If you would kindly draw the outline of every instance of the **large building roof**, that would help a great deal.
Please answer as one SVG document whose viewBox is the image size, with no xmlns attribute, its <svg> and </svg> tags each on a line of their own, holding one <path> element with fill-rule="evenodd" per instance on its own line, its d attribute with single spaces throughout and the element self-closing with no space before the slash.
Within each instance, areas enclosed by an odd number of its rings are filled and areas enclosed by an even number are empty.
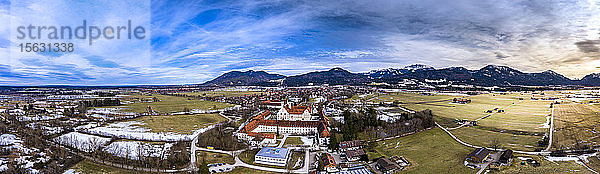
<svg viewBox="0 0 600 174">
<path fill-rule="evenodd" d="M 309 106 L 289 106 L 291 107 L 285 106 L 285 108 L 289 114 L 301 114 L 306 110 L 308 109 L 309 113 L 311 111 Z"/>
<path fill-rule="evenodd" d="M 286 159 L 289 152 L 289 149 L 285 148 L 278 148 L 268 147 L 264 147 L 255 155 L 257 156 L 273 158 Z"/>
</svg>

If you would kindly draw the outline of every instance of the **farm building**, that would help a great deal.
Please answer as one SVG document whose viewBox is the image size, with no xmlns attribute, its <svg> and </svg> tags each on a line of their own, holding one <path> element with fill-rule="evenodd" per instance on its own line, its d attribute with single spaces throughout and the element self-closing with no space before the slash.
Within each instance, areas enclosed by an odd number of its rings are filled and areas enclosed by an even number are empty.
<svg viewBox="0 0 600 174">
<path fill-rule="evenodd" d="M 383 157 L 379 159 L 378 158 L 376 165 L 375 164 L 376 169 L 383 173 L 384 174 L 389 174 L 397 172 L 397 171 L 402 168 L 390 160 L 384 157 Z"/>
<path fill-rule="evenodd" d="M 499 163 L 500 162 L 504 164 L 509 164 L 511 161 L 513 155 L 513 151 L 511 150 L 506 150 L 504 151 L 503 151 L 499 159 Z"/>
<path fill-rule="evenodd" d="M 476 149 L 468 155 L 467 154 L 466 161 L 470 162 L 481 163 L 485 161 L 488 158 L 491 151 L 490 151 L 485 148 L 480 148 Z"/>
<path fill-rule="evenodd" d="M 359 161 L 357 160 L 367 161 L 368 159 L 368 158 L 364 150 L 362 149 L 359 149 L 355 150 L 349 150 L 345 152 L 346 157 L 348 161 Z"/>
<path fill-rule="evenodd" d="M 466 98 L 454 98 L 453 101 L 453 103 L 466 104 L 471 103 L 471 100 Z"/>
</svg>

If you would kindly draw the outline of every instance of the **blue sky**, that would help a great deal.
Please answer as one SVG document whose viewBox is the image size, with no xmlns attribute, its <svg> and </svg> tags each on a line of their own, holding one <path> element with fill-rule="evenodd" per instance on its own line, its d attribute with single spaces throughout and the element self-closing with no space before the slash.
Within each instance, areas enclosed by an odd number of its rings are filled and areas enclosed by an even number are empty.
<svg viewBox="0 0 600 174">
<path fill-rule="evenodd" d="M 290 1 L 280 0 L 258 1 L 160 1 L 156 0 L 124 1 L 98 1 L 52 0 L 52 5 L 43 5 L 49 2 L 23 1 L 12 2 L 0 0 L 0 20 L 11 21 L 11 25 L 0 25 L 0 80 L 1 85 L 71 84 L 76 85 L 155 84 L 189 84 L 202 83 L 230 70 L 261 70 L 288 75 L 293 75 L 310 71 L 341 67 L 354 72 L 364 72 L 372 69 L 397 68 L 416 63 L 426 64 L 439 68 L 457 66 L 478 69 L 488 64 L 507 65 L 526 72 L 536 72 L 551 69 L 572 78 L 580 78 L 587 74 L 600 71 L 600 2 L 590 1 L 538 1 L 532 0 L 501 1 L 483 0 L 431 1 L 427 0 L 411 1 L 376 0 L 370 1 L 349 0 L 341 1 Z M 112 25 L 130 19 L 148 28 L 150 38 L 136 42 L 124 41 L 97 41 L 90 47 L 82 45 L 75 54 L 21 54 L 14 51 L 20 42 L 10 36 L 15 24 L 47 21 L 39 16 L 52 16 L 50 24 L 63 25 L 77 25 L 84 18 L 99 25 Z"/>
</svg>

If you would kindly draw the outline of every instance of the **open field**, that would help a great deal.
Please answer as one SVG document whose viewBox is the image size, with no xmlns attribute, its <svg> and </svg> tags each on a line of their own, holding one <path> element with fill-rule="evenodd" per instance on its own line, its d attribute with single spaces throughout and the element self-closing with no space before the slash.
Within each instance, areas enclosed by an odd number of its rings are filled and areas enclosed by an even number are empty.
<svg viewBox="0 0 600 174">
<path fill-rule="evenodd" d="M 429 109 L 433 111 L 437 115 L 442 117 L 451 118 L 466 119 L 473 120 L 484 116 L 490 113 L 484 113 L 488 110 L 492 110 L 495 108 L 503 108 L 512 104 L 518 100 L 507 99 L 505 98 L 497 98 L 489 94 L 484 94 L 480 95 L 467 97 L 473 101 L 468 104 L 455 104 L 448 102 L 436 103 L 436 105 L 426 104 L 407 104 L 402 106 L 412 110 L 420 110 Z"/>
<path fill-rule="evenodd" d="M 235 162 L 233 157 L 229 155 L 220 153 L 208 152 L 207 152 L 201 151 L 203 152 L 197 152 L 197 161 L 198 159 L 197 165 L 201 165 L 203 159 L 205 160 L 207 164 L 218 163 L 223 163 L 234 164 Z"/>
<path fill-rule="evenodd" d="M 284 143 L 284 145 L 303 145 L 304 143 L 302 142 L 300 137 L 288 137 Z"/>
<path fill-rule="evenodd" d="M 228 120 L 217 114 L 196 114 L 192 115 L 172 115 L 150 116 L 143 116 L 134 120 L 146 123 L 139 126 L 146 128 L 151 129 L 151 132 L 173 132 L 183 134 L 189 134 L 198 129 L 203 128 L 208 126 L 222 121 Z"/>
<path fill-rule="evenodd" d="M 598 156 L 594 156 L 596 157 L 591 157 L 587 158 L 589 162 L 588 165 L 593 169 L 596 171 L 600 171 L 600 157 Z"/>
<path fill-rule="evenodd" d="M 498 142 L 499 148 L 506 149 L 518 150 L 527 151 L 533 151 L 537 148 L 544 148 L 542 147 L 537 147 L 538 141 L 543 137 L 541 136 L 517 135 L 507 133 L 503 133 L 480 129 L 475 127 L 464 127 L 459 129 L 453 130 L 451 131 L 456 137 L 465 142 L 471 144 L 479 146 L 488 147 L 493 147 L 492 143 L 495 139 Z"/>
<path fill-rule="evenodd" d="M 545 132 L 549 127 L 549 125 L 544 126 L 547 120 L 551 113 L 550 106 L 551 101 L 527 100 L 521 100 L 523 101 L 518 101 L 513 105 L 506 108 L 504 113 L 496 113 L 489 117 L 485 119 L 478 121 L 478 124 L 482 126 L 493 127 L 511 130 L 523 131 L 530 132 Z"/>
<path fill-rule="evenodd" d="M 591 174 L 591 172 L 587 170 L 584 166 L 576 163 L 572 161 L 564 161 L 552 162 L 547 160 L 542 157 L 538 156 L 531 156 L 515 155 L 512 162 L 511 166 L 502 166 L 499 171 L 492 171 L 491 173 L 504 173 L 508 174 L 525 173 L 544 173 L 557 174 L 561 173 L 580 174 Z M 541 165 L 538 167 L 534 167 L 530 165 L 521 165 L 521 160 L 516 157 L 528 157 L 540 162 Z"/>
<path fill-rule="evenodd" d="M 83 160 L 71 168 L 76 170 L 76 172 L 88 174 L 128 174 L 134 172 L 134 171 L 127 170 L 109 166 L 98 164 L 87 160 Z"/>
<path fill-rule="evenodd" d="M 398 101 L 404 103 L 409 103 L 428 102 L 446 100 L 450 100 L 454 98 L 456 96 L 442 95 L 422 95 L 418 93 L 417 93 L 395 92 L 397 93 L 376 94 L 366 95 L 362 96 L 356 95 L 349 99 L 350 100 L 362 100 L 366 102 L 372 102 L 376 103 L 383 102 L 389 102 Z"/>
<path fill-rule="evenodd" d="M 248 95 L 257 95 L 266 94 L 266 92 L 256 91 L 203 91 L 201 92 L 183 93 L 181 94 L 185 94 L 189 96 L 194 96 L 213 97 L 238 97 Z"/>
<path fill-rule="evenodd" d="M 555 129 L 553 147 L 557 149 L 570 148 L 574 148 L 586 146 L 596 146 L 600 145 L 600 110 L 597 105 L 581 104 L 558 104 L 555 109 Z"/>
<path fill-rule="evenodd" d="M 464 166 L 463 163 L 464 159 L 473 149 L 461 145 L 439 128 L 434 129 L 382 142 L 375 148 L 378 153 L 386 157 L 389 157 L 397 155 L 406 157 L 413 165 L 406 170 L 406 173 L 474 173 L 475 171 Z"/>
<path fill-rule="evenodd" d="M 547 129 L 541 127 L 546 121 L 546 116 L 550 114 L 549 107 L 550 101 L 540 101 L 527 99 L 519 100 L 516 98 L 523 97 L 527 97 L 519 94 L 509 94 L 505 95 L 491 94 L 484 94 L 467 97 L 473 101 L 468 104 L 455 104 L 448 102 L 440 102 L 433 104 L 404 104 L 402 106 L 412 110 L 420 110 L 429 109 L 433 111 L 437 116 L 454 119 L 463 119 L 474 120 L 485 116 L 491 114 L 491 116 L 478 121 L 478 125 L 494 128 L 529 132 L 543 132 Z M 498 113 L 494 108 L 505 109 L 505 113 Z M 487 110 L 492 110 L 492 113 L 486 113 Z"/>
<path fill-rule="evenodd" d="M 150 105 L 155 112 L 164 113 L 183 112 L 186 107 L 191 110 L 195 109 L 206 110 L 212 110 L 221 109 L 233 106 L 233 105 L 226 103 L 222 103 L 218 102 L 190 99 L 183 97 L 178 97 L 162 95 L 154 95 L 150 96 L 144 95 L 132 95 L 134 96 L 129 96 L 125 99 L 132 100 L 137 100 L 152 101 L 153 97 L 157 97 L 160 101 L 156 102 L 143 102 L 131 103 L 124 106 L 126 108 L 122 111 L 131 112 L 135 112 L 140 113 L 147 112 L 147 107 Z"/>
</svg>

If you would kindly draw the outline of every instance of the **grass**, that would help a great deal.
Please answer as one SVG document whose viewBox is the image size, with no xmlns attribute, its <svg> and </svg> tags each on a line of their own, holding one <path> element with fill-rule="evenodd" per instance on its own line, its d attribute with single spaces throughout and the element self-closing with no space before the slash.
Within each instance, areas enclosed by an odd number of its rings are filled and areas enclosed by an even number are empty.
<svg viewBox="0 0 600 174">
<path fill-rule="evenodd" d="M 594 133 L 591 131 L 600 132 L 600 109 L 594 105 L 582 104 L 560 104 L 555 106 L 555 129 L 553 147 L 558 149 L 567 148 L 573 148 L 578 144 L 575 142 L 582 142 L 579 144 L 596 145 L 600 145 L 600 135 Z"/>
<path fill-rule="evenodd" d="M 302 142 L 300 137 L 288 137 L 284 143 L 284 145 L 303 145 L 304 143 Z"/>
<path fill-rule="evenodd" d="M 248 150 L 244 151 L 238 155 L 238 159 L 239 158 L 245 163 L 254 165 L 259 166 L 275 168 L 284 169 L 286 168 L 282 166 L 280 166 L 267 165 L 263 164 L 255 163 L 254 158 L 257 153 L 258 153 L 259 149 L 255 149 L 253 150 Z"/>
<path fill-rule="evenodd" d="M 213 97 L 238 97 L 248 95 L 259 95 L 266 94 L 266 92 L 254 91 L 202 91 L 202 92 L 182 93 L 190 96 L 194 96 Z"/>
<path fill-rule="evenodd" d="M 409 173 L 474 173 L 475 171 L 464 166 L 463 162 L 465 158 L 473 149 L 461 145 L 439 128 L 435 128 L 430 130 L 402 137 L 381 142 L 379 144 L 375 149 L 378 153 L 386 157 L 396 156 L 403 156 L 413 164 L 404 172 Z"/>
<path fill-rule="evenodd" d="M 503 133 L 480 129 L 475 127 L 464 127 L 459 129 L 454 130 L 450 131 L 461 140 L 467 143 L 479 146 L 488 147 L 492 147 L 491 143 L 493 140 L 497 140 L 500 146 L 499 148 L 516 150 L 529 151 L 533 151 L 537 147 L 537 143 L 542 137 L 540 136 L 516 135 L 508 133 Z"/>
<path fill-rule="evenodd" d="M 176 115 L 154 116 L 143 116 L 134 120 L 147 123 L 139 126 L 151 129 L 152 132 L 174 132 L 184 134 L 189 134 L 196 130 L 207 126 L 216 123 L 228 120 L 217 114 L 195 114 L 193 115 Z"/>
<path fill-rule="evenodd" d="M 589 162 L 588 165 L 596 171 L 600 171 L 600 157 L 598 156 L 594 156 L 596 157 L 591 157 L 587 158 Z"/>
<path fill-rule="evenodd" d="M 513 130 L 532 132 L 545 132 L 547 128 L 542 128 L 543 124 L 546 123 L 546 118 L 551 114 L 550 105 L 551 101 L 527 100 L 515 102 L 515 104 L 505 109 L 505 113 L 496 113 L 490 117 L 479 121 L 479 125 L 486 126 L 495 127 L 504 129 Z"/>
<path fill-rule="evenodd" d="M 362 100 L 366 102 L 372 102 L 376 103 L 383 102 L 388 102 L 399 101 L 405 103 L 427 102 L 452 99 L 454 98 L 454 96 L 444 95 L 431 95 L 433 96 L 425 95 L 421 95 L 417 93 L 396 92 L 398 93 L 394 93 L 380 94 L 379 93 L 375 94 L 367 95 L 363 97 L 356 95 L 351 98 L 346 100 L 348 102 L 354 100 Z"/>
<path fill-rule="evenodd" d="M 549 101 L 542 101 L 530 100 L 528 95 L 514 94 L 501 95 L 495 94 L 485 94 L 468 97 L 473 101 L 468 104 L 453 104 L 449 102 L 439 102 L 432 104 L 404 104 L 402 106 L 412 110 L 421 110 L 428 109 L 432 110 L 434 114 L 441 117 L 453 119 L 463 119 L 474 120 L 489 115 L 485 111 L 497 108 L 501 109 L 504 108 L 505 112 L 501 113 L 493 112 L 491 116 L 478 121 L 478 125 L 501 129 L 521 131 L 532 132 L 543 132 L 547 129 L 540 128 L 546 121 L 546 117 L 549 113 Z M 517 98 L 528 98 L 524 100 L 517 100 Z"/>
<path fill-rule="evenodd" d="M 505 173 L 509 174 L 516 173 L 553 173 L 551 174 L 568 173 L 584 174 L 591 173 L 585 167 L 572 161 L 558 162 L 552 162 L 545 159 L 539 156 L 532 156 L 516 155 L 513 159 L 511 166 L 502 166 L 498 171 L 494 171 L 490 173 L 500 173 L 504 174 Z M 521 165 L 521 160 L 518 159 L 517 156 L 528 157 L 540 162 L 541 165 L 538 167 L 534 167 L 530 165 Z"/>
<path fill-rule="evenodd" d="M 183 112 L 185 107 L 191 110 L 195 109 L 208 110 L 222 109 L 233 106 L 232 104 L 218 102 L 189 99 L 184 97 L 180 97 L 161 95 L 154 95 L 150 96 L 146 95 L 135 95 L 127 97 L 131 101 L 138 100 L 138 103 L 131 103 L 124 106 L 125 107 L 124 111 L 129 112 L 133 112 L 140 113 L 147 112 L 147 107 L 151 106 L 154 111 L 161 113 L 166 113 Z M 138 98 L 148 101 L 153 99 L 151 98 L 156 97 L 161 101 L 155 102 L 139 102 Z"/>
<path fill-rule="evenodd" d="M 482 117 L 486 115 L 485 111 L 496 108 L 502 108 L 507 106 L 511 104 L 517 100 L 509 100 L 502 98 L 494 98 L 494 96 L 490 94 L 485 94 L 468 97 L 473 101 L 468 104 L 451 104 L 450 102 L 440 103 L 436 103 L 436 105 L 420 104 L 407 104 L 403 107 L 414 110 L 420 110 L 429 109 L 433 111 L 436 115 L 449 118 L 467 119 L 472 120 Z"/>
<path fill-rule="evenodd" d="M 198 152 L 197 155 L 198 165 L 201 165 L 203 159 L 207 161 L 206 162 L 207 164 L 218 163 L 222 163 L 233 164 L 235 163 L 234 158 L 230 155 L 220 153 L 208 152 Z"/>
<path fill-rule="evenodd" d="M 242 162 L 243 161 L 244 163 L 253 164 L 254 164 L 254 157 L 258 152 L 260 150 L 256 149 L 253 149 L 255 150 L 248 150 L 241 152 L 238 156 Z"/>
<path fill-rule="evenodd" d="M 128 174 L 134 172 L 129 170 L 109 166 L 98 164 L 87 160 L 83 160 L 71 168 L 71 169 L 75 169 L 76 171 L 80 173 L 93 174 Z"/>
<path fill-rule="evenodd" d="M 294 166 L 298 161 L 302 161 L 302 165 L 298 166 L 292 169 L 299 169 L 303 167 L 304 166 L 303 162 L 304 164 L 305 153 L 301 151 L 293 151 L 291 156 L 292 160 L 291 158 L 289 165 L 292 167 L 294 167 Z"/>
<path fill-rule="evenodd" d="M 244 167 L 236 167 L 235 169 L 230 172 L 226 172 L 229 174 L 277 174 L 277 172 L 273 172 L 258 170 L 253 169 Z"/>
</svg>

